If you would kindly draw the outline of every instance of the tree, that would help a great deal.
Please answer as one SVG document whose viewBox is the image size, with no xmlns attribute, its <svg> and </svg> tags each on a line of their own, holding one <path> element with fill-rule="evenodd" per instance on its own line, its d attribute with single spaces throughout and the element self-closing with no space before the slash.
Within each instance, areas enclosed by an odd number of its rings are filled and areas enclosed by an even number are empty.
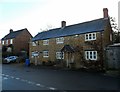
<svg viewBox="0 0 120 92">
<path fill-rule="evenodd" d="M 120 29 L 119 29 L 115 20 L 115 18 L 111 17 L 110 18 L 111 25 L 113 32 L 113 43 L 120 43 Z"/>
<path fill-rule="evenodd" d="M 48 24 L 50 25 L 47 25 L 45 29 L 42 29 L 40 28 L 41 31 L 50 31 L 48 30 L 52 29 L 52 25 Z"/>
</svg>

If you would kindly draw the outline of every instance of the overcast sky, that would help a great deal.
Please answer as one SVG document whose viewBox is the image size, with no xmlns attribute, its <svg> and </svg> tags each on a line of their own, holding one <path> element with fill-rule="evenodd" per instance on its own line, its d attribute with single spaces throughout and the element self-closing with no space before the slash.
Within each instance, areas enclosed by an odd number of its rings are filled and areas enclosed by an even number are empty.
<svg viewBox="0 0 120 92">
<path fill-rule="evenodd" d="M 118 18 L 118 1 L 120 0 L 0 0 L 0 39 L 10 32 L 8 31 L 11 29 L 13 29 L 15 31 L 20 29 L 27 28 L 34 37 L 37 33 L 43 31 L 41 30 L 46 30 L 46 28 L 57 28 L 61 26 L 61 21 L 65 20 L 67 25 L 70 25 L 79 23 L 96 19 L 104 17 L 103 16 L 103 8 L 108 8 L 110 17 L 115 17 L 117 22 Z"/>
</svg>

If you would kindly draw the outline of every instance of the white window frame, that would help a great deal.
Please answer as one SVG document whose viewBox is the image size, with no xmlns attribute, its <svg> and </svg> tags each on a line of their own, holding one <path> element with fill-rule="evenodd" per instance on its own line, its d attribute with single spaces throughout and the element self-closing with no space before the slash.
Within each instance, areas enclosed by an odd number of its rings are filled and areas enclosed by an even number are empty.
<svg viewBox="0 0 120 92">
<path fill-rule="evenodd" d="M 112 34 L 110 34 L 110 41 L 112 41 Z"/>
<path fill-rule="evenodd" d="M 2 41 L 2 45 L 6 44 L 5 43 L 5 41 Z"/>
<path fill-rule="evenodd" d="M 85 51 L 85 59 L 88 60 L 97 60 L 97 51 Z M 95 56 L 95 57 L 94 58 L 94 56 Z"/>
<path fill-rule="evenodd" d="M 48 58 L 49 56 L 49 51 L 43 51 L 43 56 L 44 58 Z"/>
<path fill-rule="evenodd" d="M 64 59 L 64 52 L 56 52 L 56 59 Z M 61 56 L 61 55 L 63 55 Z M 61 58 L 62 57 L 62 58 Z"/>
<path fill-rule="evenodd" d="M 13 44 L 13 39 L 10 39 L 10 44 Z"/>
<path fill-rule="evenodd" d="M 63 44 L 64 42 L 64 37 L 59 37 L 61 38 L 56 38 L 56 44 Z"/>
<path fill-rule="evenodd" d="M 6 44 L 8 44 L 8 40 L 6 40 Z"/>
<path fill-rule="evenodd" d="M 48 40 L 43 40 L 43 45 L 49 45 L 49 40 L 47 39 Z"/>
<path fill-rule="evenodd" d="M 36 46 L 36 43 L 34 42 L 32 42 L 32 46 Z"/>
<path fill-rule="evenodd" d="M 89 33 L 85 34 L 85 41 L 89 41 L 96 40 L 96 33 Z"/>
<path fill-rule="evenodd" d="M 39 53 L 36 51 L 34 51 L 31 53 L 33 57 L 38 56 L 39 56 Z"/>
</svg>

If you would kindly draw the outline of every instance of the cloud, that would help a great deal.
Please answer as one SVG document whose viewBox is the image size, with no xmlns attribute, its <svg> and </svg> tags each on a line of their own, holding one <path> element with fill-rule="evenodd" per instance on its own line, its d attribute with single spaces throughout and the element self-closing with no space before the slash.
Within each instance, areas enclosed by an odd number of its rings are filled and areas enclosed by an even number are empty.
<svg viewBox="0 0 120 92">
<path fill-rule="evenodd" d="M 116 17 L 117 15 L 117 0 L 116 1 L 114 0 L 108 1 L 110 0 L 92 0 L 92 2 L 89 0 L 52 0 L 2 0 L 0 2 L 7 3 L 12 3 L 12 2 L 21 4 L 21 3 L 34 5 L 30 8 L 29 6 L 27 9 L 23 8 L 19 8 L 21 9 L 17 11 L 16 12 L 11 18 L 8 14 L 8 16 L 7 20 L 3 21 L 0 25 L 2 25 L 0 28 L 0 30 L 4 30 L 0 36 L 1 38 L 1 35 L 5 35 L 9 30 L 11 28 L 14 30 L 18 30 L 24 28 L 28 28 L 28 29 L 31 33 L 31 34 L 35 35 L 42 30 L 39 29 L 45 30 L 48 26 L 46 25 L 51 25 L 53 29 L 54 28 L 62 26 L 61 25 L 61 21 L 64 20 L 68 23 L 66 24 L 69 25 L 74 24 L 91 20 L 104 17 L 103 16 L 103 12 L 102 9 L 104 8 L 108 8 L 110 16 L 112 16 Z M 18 11 L 21 11 L 21 14 L 19 14 L 20 12 Z M 1 17 L 4 19 L 6 18 Z M 27 8 L 27 5 L 26 6 Z M 17 7 L 16 8 L 17 10 Z"/>
</svg>

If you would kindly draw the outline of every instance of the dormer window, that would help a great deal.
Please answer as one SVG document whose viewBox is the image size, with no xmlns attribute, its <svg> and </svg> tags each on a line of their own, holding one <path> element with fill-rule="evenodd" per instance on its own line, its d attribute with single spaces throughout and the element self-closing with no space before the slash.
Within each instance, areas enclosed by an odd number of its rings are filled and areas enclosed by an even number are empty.
<svg viewBox="0 0 120 92">
<path fill-rule="evenodd" d="M 85 41 L 89 41 L 96 40 L 96 33 L 87 33 L 89 34 L 85 34 Z"/>
</svg>

